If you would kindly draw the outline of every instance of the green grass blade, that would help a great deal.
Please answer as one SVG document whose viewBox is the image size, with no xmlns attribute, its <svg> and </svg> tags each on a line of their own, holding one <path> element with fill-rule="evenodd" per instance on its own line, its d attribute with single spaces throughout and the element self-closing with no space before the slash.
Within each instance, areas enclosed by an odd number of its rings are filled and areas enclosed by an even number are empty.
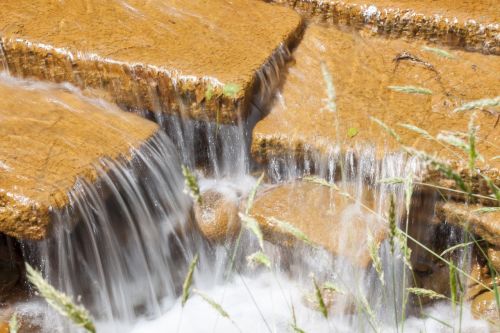
<svg viewBox="0 0 500 333">
<path fill-rule="evenodd" d="M 377 181 L 378 183 L 391 185 L 398 184 L 403 184 L 405 183 L 405 179 L 401 177 L 391 177 L 389 178 L 384 178 L 380 180 Z"/>
<path fill-rule="evenodd" d="M 322 287 L 323 289 L 332 291 L 333 292 L 342 294 L 346 294 L 346 292 L 336 285 L 333 283 L 328 281 L 324 283 Z"/>
<path fill-rule="evenodd" d="M 399 123 L 398 125 L 416 133 L 420 135 L 424 138 L 429 140 L 433 140 L 434 139 L 432 135 L 428 132 L 425 130 L 413 125 L 409 124 L 405 124 Z"/>
<path fill-rule="evenodd" d="M 368 230 L 368 247 L 370 256 L 372 260 L 372 265 L 377 273 L 380 281 L 383 285 L 385 285 L 384 274 L 381 259 L 379 255 L 379 251 L 380 243 L 376 242 L 373 237 L 372 233 Z"/>
<path fill-rule="evenodd" d="M 47 302 L 47 303 L 62 315 L 70 319 L 74 324 L 83 328 L 88 332 L 92 333 L 96 332 L 95 326 L 91 319 L 88 311 L 83 306 L 74 304 L 70 297 L 51 286 L 42 276 L 42 275 L 26 263 L 26 267 L 27 277 L 30 283 L 34 285 L 40 294 Z"/>
<path fill-rule="evenodd" d="M 496 107 L 500 105 L 500 96 L 498 96 L 494 98 L 488 98 L 476 100 L 466 103 L 459 107 L 453 110 L 453 112 L 460 112 L 467 111 L 475 109 L 481 109 L 489 107 Z"/>
<path fill-rule="evenodd" d="M 261 250 L 250 255 L 246 258 L 249 265 L 262 265 L 268 267 L 266 268 L 271 268 L 271 262 L 268 256 L 263 253 Z"/>
<path fill-rule="evenodd" d="M 328 318 L 328 310 L 326 306 L 320 289 L 313 275 L 312 277 L 312 281 L 315 289 L 315 293 L 316 301 L 317 301 L 320 312 L 322 313 L 325 318 Z"/>
<path fill-rule="evenodd" d="M 9 329 L 9 333 L 18 333 L 20 326 L 19 322 L 17 318 L 17 314 L 15 312 L 11 317 L 8 324 Z"/>
<path fill-rule="evenodd" d="M 230 319 L 231 319 L 229 315 L 224 309 L 221 305 L 211 298 L 206 294 L 194 288 L 193 292 L 200 296 L 203 300 L 207 303 L 223 317 Z"/>
<path fill-rule="evenodd" d="M 440 255 L 440 256 L 444 256 L 446 254 L 455 251 L 455 250 L 470 246 L 470 245 L 474 244 L 474 241 L 472 241 L 470 242 L 457 244 L 443 251 Z"/>
<path fill-rule="evenodd" d="M 481 174 L 482 178 L 486 181 L 488 186 L 491 190 L 493 194 L 493 195 L 496 199 L 496 200 L 500 201 L 500 188 L 496 186 L 494 182 L 488 177 L 484 175 Z"/>
<path fill-rule="evenodd" d="M 257 237 L 259 244 L 260 248 L 263 249 L 263 234 L 261 229 L 257 221 L 257 220 L 252 217 L 245 214 L 239 213 L 238 214 L 242 222 L 244 227 L 250 231 Z"/>
<path fill-rule="evenodd" d="M 253 206 L 256 194 L 259 187 L 264 177 L 265 173 L 263 172 L 253 187 L 249 194 L 247 201 L 246 209 L 245 210 L 245 214 L 247 214 L 248 215 L 250 211 Z"/>
<path fill-rule="evenodd" d="M 406 288 L 407 291 L 415 295 L 420 296 L 427 297 L 433 299 L 446 299 L 446 296 L 443 295 L 436 292 L 432 290 L 421 288 Z"/>
<path fill-rule="evenodd" d="M 315 244 L 309 239 L 305 233 L 304 233 L 298 228 L 285 221 L 280 220 L 273 217 L 266 218 L 267 222 L 273 225 L 279 229 L 281 231 L 290 234 L 297 239 L 302 241 L 307 244 L 311 246 L 315 246 Z"/>
<path fill-rule="evenodd" d="M 291 326 L 294 332 L 297 333 L 307 333 L 302 329 L 297 326 L 298 325 L 293 324 L 291 324 Z"/>
<path fill-rule="evenodd" d="M 190 195 L 193 199 L 194 200 L 200 204 L 202 203 L 202 199 L 200 194 L 200 190 L 196 176 L 193 174 L 189 168 L 183 165 L 181 166 L 183 175 L 185 180 L 185 193 Z"/>
<path fill-rule="evenodd" d="M 386 124 L 380 120 L 374 117 L 370 116 L 370 120 L 374 122 L 380 126 L 381 127 L 398 142 L 401 142 L 401 139 L 399 135 L 391 128 Z"/>
<path fill-rule="evenodd" d="M 451 300 L 453 308 L 455 308 L 457 293 L 457 282 L 456 269 L 452 259 L 450 261 L 451 265 L 449 265 L 449 272 L 450 290 Z"/>
<path fill-rule="evenodd" d="M 199 256 L 197 253 L 189 265 L 189 268 L 186 276 L 184 280 L 182 292 L 181 302 L 182 308 L 185 305 L 190 295 L 189 291 L 192 284 L 193 277 L 194 273 L 194 271 L 199 260 Z"/>
<path fill-rule="evenodd" d="M 482 207 L 484 208 L 477 209 L 472 212 L 474 213 L 483 214 L 487 213 L 496 212 L 500 211 L 500 207 Z"/>
<path fill-rule="evenodd" d="M 389 89 L 394 91 L 399 92 L 410 94 L 412 94 L 431 95 L 433 92 L 429 89 L 421 87 L 411 86 L 388 86 Z"/>
<path fill-rule="evenodd" d="M 424 51 L 431 52 L 441 57 L 449 59 L 455 59 L 456 57 L 450 53 L 442 49 L 438 48 L 424 46 L 422 49 Z"/>
</svg>

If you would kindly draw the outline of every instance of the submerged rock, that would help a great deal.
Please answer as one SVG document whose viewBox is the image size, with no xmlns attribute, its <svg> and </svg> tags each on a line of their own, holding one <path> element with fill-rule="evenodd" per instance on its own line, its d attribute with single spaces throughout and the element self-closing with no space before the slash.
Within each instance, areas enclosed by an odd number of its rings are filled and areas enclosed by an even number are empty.
<svg viewBox="0 0 500 333">
<path fill-rule="evenodd" d="M 330 23 L 347 25 L 366 30 L 371 33 L 391 37 L 420 38 L 453 46 L 462 47 L 469 50 L 495 54 L 500 54 L 500 44 L 497 36 L 500 30 L 498 23 L 500 19 L 500 7 L 499 2 L 494 0 L 484 1 L 465 1 L 443 0 L 426 1 L 410 0 L 331 0 L 327 1 L 315 0 L 274 0 L 274 2 L 284 3 L 311 17 Z"/>
<path fill-rule="evenodd" d="M 225 196 L 221 193 L 214 190 L 210 190 L 202 194 L 202 204 L 195 204 L 195 215 L 198 226 L 203 235 L 209 240 L 213 242 L 221 242 L 234 238 L 240 230 L 240 223 L 238 215 L 239 204 L 237 200 Z"/>
<path fill-rule="evenodd" d="M 372 207 L 371 194 L 366 187 L 362 196 L 357 203 L 328 187 L 308 182 L 297 182 L 293 183 L 278 185 L 260 193 L 256 198 L 250 213 L 259 223 L 267 239 L 278 244 L 291 245 L 300 241 L 288 231 L 275 224 L 270 218 L 274 218 L 287 223 L 298 229 L 313 243 L 323 247 L 335 255 L 346 258 L 362 267 L 366 267 L 371 261 L 367 247 L 367 239 L 368 233 L 372 234 L 375 241 L 379 242 L 385 238 L 386 233 L 384 224 L 377 216 L 361 206 L 363 204 Z"/>
<path fill-rule="evenodd" d="M 94 164 L 103 158 L 128 160 L 131 156 L 131 149 L 139 147 L 159 130 L 158 126 L 133 114 L 124 112 L 116 107 L 103 102 L 86 98 L 65 88 L 31 82 L 19 81 L 3 75 L 0 80 L 0 231 L 12 237 L 27 239 L 40 239 L 45 237 L 48 231 L 52 208 L 61 208 L 68 203 L 67 193 L 75 184 L 79 177 L 91 182 L 95 182 L 97 174 Z"/>
<path fill-rule="evenodd" d="M 459 148 L 429 139 L 413 130 L 400 125 L 407 124 L 421 128 L 434 136 L 452 134 L 461 138 L 468 128 L 473 111 L 454 112 L 455 109 L 472 100 L 500 96 L 500 64 L 495 57 L 455 50 L 446 50 L 453 58 L 448 58 L 425 49 L 426 44 L 417 42 L 410 43 L 403 40 L 391 40 L 370 36 L 363 32 L 354 32 L 312 24 L 306 30 L 302 41 L 294 53 L 295 63 L 290 69 L 278 99 L 266 117 L 256 124 L 253 134 L 252 151 L 257 160 L 265 163 L 275 156 L 286 156 L 293 155 L 300 160 L 307 153 L 311 156 L 327 156 L 336 145 L 340 145 L 342 151 L 358 151 L 366 147 L 375 147 L 377 159 L 381 159 L 392 152 L 401 151 L 402 144 L 449 162 L 459 170 L 466 179 L 468 175 L 467 154 Z M 500 145 L 500 128 L 497 124 L 498 114 L 486 108 L 475 112 L 475 124 L 479 125 L 476 147 L 485 160 L 476 164 L 479 170 L 500 186 L 500 159 L 494 159 Z M 327 107 L 327 94 L 321 62 L 331 74 L 335 106 Z M 443 180 L 444 176 L 436 172 L 429 172 L 424 180 L 446 186 L 455 186 Z M 370 117 L 378 118 L 399 134 L 400 144 Z M 489 194 L 491 190 L 482 183 L 474 188 L 481 193 Z M 410 89 L 409 93 L 398 90 L 406 88 Z"/>
<path fill-rule="evenodd" d="M 0 34 L 7 65 L 12 74 L 60 82 L 67 81 L 81 87 L 102 88 L 110 93 L 113 100 L 127 108 L 179 114 L 194 118 L 215 120 L 219 122 L 233 122 L 246 114 L 254 88 L 264 88 L 269 82 L 258 82 L 259 71 L 266 72 L 267 80 L 275 76 L 276 62 L 286 54 L 287 45 L 293 42 L 302 25 L 300 17 L 291 9 L 268 4 L 260 0 L 212 1 L 188 0 L 184 1 L 98 0 L 56 2 L 49 0 L 7 0 L 2 2 L 2 14 L 0 18 Z"/>
</svg>

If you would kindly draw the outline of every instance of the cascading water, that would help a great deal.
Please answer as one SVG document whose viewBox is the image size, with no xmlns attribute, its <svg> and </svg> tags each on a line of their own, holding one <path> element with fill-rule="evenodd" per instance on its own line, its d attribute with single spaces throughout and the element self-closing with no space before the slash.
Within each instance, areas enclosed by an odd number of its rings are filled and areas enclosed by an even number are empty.
<svg viewBox="0 0 500 333">
<path fill-rule="evenodd" d="M 412 274 L 405 266 L 400 248 L 392 255 L 389 240 L 383 240 L 380 253 L 384 271 L 384 285 L 373 267 L 358 267 L 342 256 L 335 256 L 324 249 L 304 245 L 280 246 L 266 240 L 263 247 L 271 262 L 270 269 L 248 265 L 246 258 L 260 249 L 259 243 L 254 234 L 244 229 L 238 241 L 230 238 L 221 243 L 206 241 L 200 233 L 192 212 L 192 202 L 184 192 L 184 180 L 181 174 L 181 163 L 199 171 L 201 192 L 216 191 L 240 204 L 255 184 L 257 171 L 264 170 L 269 181 L 258 190 L 263 192 L 284 184 L 297 182 L 305 176 L 316 175 L 351 195 L 350 204 L 340 208 L 335 207 L 334 198 L 340 194 L 331 191 L 331 206 L 314 208 L 332 212 L 339 223 L 334 225 L 340 235 L 355 233 L 351 223 L 356 217 L 369 218 L 363 205 L 368 197 L 377 216 L 386 216 L 390 194 L 396 194 L 396 220 L 405 228 L 405 190 L 403 185 L 379 184 L 381 179 L 419 174 L 421 166 L 415 159 L 408 160 L 401 154 L 387 154 L 378 162 L 374 147 L 362 147 L 343 153 L 338 146 L 330 146 L 326 156 L 306 147 L 304 155 L 270 156 L 267 165 L 252 164 L 249 154 L 252 127 L 266 113 L 269 102 L 278 86 L 290 53 L 283 44 L 258 73 L 250 115 L 235 125 L 218 124 L 208 119 L 194 121 L 179 115 L 168 114 L 158 102 L 151 116 L 165 130 L 134 151 L 130 161 L 112 161 L 104 158 L 96 167 L 99 181 L 92 184 L 80 179 L 68 195 L 71 203 L 63 209 L 52 211 L 53 229 L 49 238 L 40 242 L 22 242 L 25 259 L 38 267 L 55 287 L 83 301 L 96 320 L 98 331 L 146 333 L 161 332 L 287 332 L 302 329 L 306 332 L 339 332 L 398 331 L 396 323 L 406 310 L 410 316 L 417 304 L 411 304 L 403 311 L 403 284 L 412 285 Z M 405 324 L 405 332 L 439 332 L 450 330 L 440 321 L 457 328 L 459 324 L 451 307 L 438 303 L 426 309 L 427 318 L 410 317 Z M 78 332 L 77 328 L 41 302 L 18 304 L 17 312 L 39 316 L 35 318 L 46 332 Z M 227 311 L 228 319 L 193 292 L 185 307 L 181 305 L 180 294 L 189 263 L 197 253 L 200 257 L 192 288 L 208 295 Z M 330 282 L 342 292 L 334 294 L 328 318 L 323 317 L 317 306 L 311 272 L 318 283 Z M 487 331 L 486 323 L 474 320 L 465 307 L 460 325 L 463 332 Z M 436 198 L 430 198 L 426 205 L 433 208 Z M 410 217 L 411 223 L 418 224 L 422 221 Z M 386 229 L 385 221 L 374 220 Z M 424 231 L 417 239 L 428 237 Z M 135 12 L 124 0 L 123 5 Z"/>
</svg>

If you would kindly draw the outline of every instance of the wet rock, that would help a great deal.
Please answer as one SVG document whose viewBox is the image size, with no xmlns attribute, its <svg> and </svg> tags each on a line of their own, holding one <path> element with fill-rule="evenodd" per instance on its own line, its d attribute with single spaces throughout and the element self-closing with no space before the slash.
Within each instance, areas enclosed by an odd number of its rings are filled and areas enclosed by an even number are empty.
<svg viewBox="0 0 500 333">
<path fill-rule="evenodd" d="M 256 0 L 215 1 L 176 0 L 156 1 L 130 0 L 126 1 L 74 0 L 59 2 L 45 0 L 34 2 L 27 0 L 2 1 L 2 15 L 0 19 L 0 35 L 8 67 L 12 74 L 59 82 L 67 81 L 81 87 L 101 88 L 109 92 L 114 101 L 127 108 L 179 114 L 193 118 L 232 122 L 247 113 L 253 89 L 258 87 L 257 71 L 265 71 L 266 66 L 275 70 L 271 59 L 284 55 L 286 45 L 293 42 L 302 25 L 300 17 L 293 10 Z"/>
<path fill-rule="evenodd" d="M 494 293 L 493 291 L 487 291 L 480 294 L 472 300 L 471 309 L 475 316 L 484 319 L 494 322 L 498 322 L 500 319 Z"/>
<path fill-rule="evenodd" d="M 500 271 L 500 247 L 498 246 L 493 246 L 488 248 L 487 253 L 489 259 L 492 265 L 495 269 L 495 270 Z"/>
<path fill-rule="evenodd" d="M 138 147 L 153 136 L 159 129 L 157 125 L 130 113 L 126 113 L 114 106 L 85 98 L 60 87 L 18 81 L 5 76 L 0 76 L 0 178 L 0 231 L 12 237 L 27 239 L 42 239 L 48 232 L 51 209 L 65 206 L 68 202 L 67 192 L 74 186 L 79 177 L 90 182 L 96 181 L 97 174 L 95 166 L 101 158 L 129 160 L 132 147 Z"/>
<path fill-rule="evenodd" d="M 240 229 L 240 223 L 238 213 L 239 203 L 235 199 L 226 197 L 222 193 L 212 190 L 202 193 L 202 204 L 196 204 L 195 211 L 196 220 L 199 228 L 204 236 L 209 240 L 213 242 L 222 242 L 234 238 L 238 233 Z"/>
<path fill-rule="evenodd" d="M 470 1 L 438 0 L 431 1 L 381 0 L 344 0 L 340 1 L 300 0 L 275 0 L 275 2 L 287 4 L 302 13 L 325 22 L 343 25 L 347 25 L 368 31 L 373 34 L 391 37 L 419 38 L 454 46 L 463 47 L 469 50 L 495 54 L 500 54 L 500 44 L 496 36 L 499 32 L 500 8 L 498 1 Z"/>
<path fill-rule="evenodd" d="M 301 231 L 314 243 L 323 247 L 335 255 L 344 257 L 362 267 L 366 267 L 371 261 L 367 248 L 367 236 L 370 231 L 377 242 L 384 239 L 386 235 L 383 223 L 376 216 L 353 201 L 327 187 L 307 182 L 296 182 L 273 187 L 259 194 L 256 198 L 250 213 L 259 223 L 267 239 L 273 242 L 287 246 L 294 244 L 298 241 L 288 232 L 280 228 L 268 219 L 272 217 L 290 224 Z M 372 208 L 371 194 L 368 189 L 364 188 L 364 192 L 359 201 Z"/>
<path fill-rule="evenodd" d="M 10 261 L 0 260 L 0 303 L 4 299 L 4 295 L 8 295 L 8 294 L 14 287 L 20 279 L 20 272 L 16 264 Z"/>
<path fill-rule="evenodd" d="M 500 235 L 500 211 L 482 213 L 477 210 L 485 207 L 478 205 L 471 205 L 467 206 L 463 203 L 453 202 L 449 201 L 436 207 L 436 213 L 442 220 L 463 228 L 467 226 L 472 233 L 482 238 L 488 242 L 497 246 L 500 246 L 500 238 L 497 236 Z"/>
<path fill-rule="evenodd" d="M 257 160 L 264 163 L 276 156 L 294 156 L 298 159 L 307 152 L 311 156 L 327 156 L 338 143 L 344 152 L 359 151 L 366 147 L 376 147 L 376 157 L 380 159 L 389 153 L 401 150 L 401 144 L 438 156 L 457 168 L 464 176 L 468 176 L 467 157 L 460 149 L 445 148 L 434 141 L 426 139 L 414 131 L 399 126 L 404 123 L 419 127 L 436 136 L 445 130 L 449 132 L 467 132 L 472 111 L 458 112 L 452 111 L 467 101 L 500 95 L 500 79 L 496 73 L 500 71 L 500 64 L 495 57 L 455 50 L 448 50 L 455 58 L 451 59 L 424 50 L 425 44 L 418 42 L 409 43 L 403 40 L 391 40 L 370 36 L 363 32 L 353 32 L 313 24 L 306 30 L 302 41 L 294 53 L 295 63 L 290 68 L 279 99 L 265 118 L 256 124 L 253 133 L 252 151 Z M 477 148 L 486 161 L 477 164 L 479 170 L 500 186 L 500 160 L 492 158 L 497 155 L 500 138 L 496 112 L 483 110 L 476 112 L 475 124 L 479 125 L 477 136 Z M 322 61 L 331 73 L 336 95 L 336 113 L 326 109 L 326 86 L 321 68 Z M 429 89 L 432 94 L 402 93 L 388 87 L 414 86 Z M 422 181 L 454 187 L 453 183 L 441 183 L 444 177 L 430 169 Z M 401 138 L 400 144 L 369 117 L 379 119 L 395 130 Z M 482 182 L 479 186 L 477 179 L 473 179 L 477 192 L 489 195 L 491 190 Z M 335 133 L 338 115 L 339 133 Z"/>
</svg>

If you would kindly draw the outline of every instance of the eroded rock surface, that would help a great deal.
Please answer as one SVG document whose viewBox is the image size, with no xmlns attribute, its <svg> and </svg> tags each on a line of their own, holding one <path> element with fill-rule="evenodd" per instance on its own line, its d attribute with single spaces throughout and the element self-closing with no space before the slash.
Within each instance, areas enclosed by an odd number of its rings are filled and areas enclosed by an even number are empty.
<svg viewBox="0 0 500 333">
<path fill-rule="evenodd" d="M 500 30 L 500 3 L 495 0 L 483 0 L 479 1 L 471 0 L 464 1 L 444 0 L 423 1 L 413 0 L 346 0 L 342 1 L 330 0 L 275 0 L 275 2 L 284 3 L 311 17 L 318 18 L 322 21 L 364 29 L 372 34 L 396 37 L 422 38 L 427 40 L 465 48 L 469 50 L 495 54 L 500 54 L 500 41 L 498 37 Z"/>
<path fill-rule="evenodd" d="M 270 241 L 287 245 L 298 241 L 288 232 L 280 228 L 269 219 L 273 217 L 281 221 L 285 221 L 301 231 L 314 243 L 325 248 L 333 254 L 347 258 L 362 267 L 366 267 L 371 260 L 367 248 L 367 236 L 370 231 L 376 241 L 380 241 L 385 238 L 386 232 L 383 222 L 377 218 L 375 214 L 371 213 L 360 205 L 327 187 L 307 182 L 297 182 L 276 186 L 264 191 L 256 197 L 255 201 L 250 213 L 259 223 L 265 235 Z M 370 207 L 373 203 L 368 192 L 363 197 L 362 203 Z"/>
<path fill-rule="evenodd" d="M 269 114 L 254 128 L 252 150 L 254 155 L 260 162 L 266 162 L 271 156 L 294 153 L 299 158 L 305 147 L 324 155 L 337 143 L 345 150 L 361 146 L 375 146 L 379 158 L 390 152 L 400 150 L 401 145 L 369 117 L 374 117 L 382 121 L 395 130 L 401 138 L 401 143 L 415 149 L 419 149 L 448 161 L 466 174 L 468 156 L 462 150 L 429 140 L 414 131 L 399 126 L 404 123 L 422 128 L 435 137 L 443 131 L 462 133 L 467 133 L 472 111 L 452 112 L 458 107 L 469 101 L 485 98 L 493 98 L 500 95 L 500 64 L 498 57 L 447 49 L 452 59 L 424 49 L 426 44 L 372 37 L 362 32 L 343 31 L 332 27 L 312 25 L 306 30 L 303 40 L 294 53 L 295 64 L 291 66 L 280 95 Z M 482 171 L 500 185 L 499 169 L 500 160 L 494 158 L 498 153 L 500 142 L 500 126 L 495 108 L 475 111 L 475 124 L 480 125 L 477 134 L 477 149 L 484 158 L 484 162 L 478 165 Z M 326 107 L 327 93 L 320 62 L 325 63 L 332 76 L 335 93 L 336 112 L 329 111 Z M 405 93 L 392 90 L 402 86 L 410 86 L 427 89 L 427 93 Z M 439 182 L 444 177 L 429 173 L 429 177 Z M 479 190 L 489 193 L 488 186 L 482 186 Z M 338 116 L 339 133 L 335 131 Z"/>
<path fill-rule="evenodd" d="M 438 215 L 442 220 L 463 228 L 467 228 L 472 233 L 479 236 L 491 244 L 496 246 L 500 246 L 500 219 L 500 211 L 480 213 L 479 209 L 484 208 L 480 205 L 471 205 L 467 206 L 462 203 L 454 202 L 450 201 L 436 207 L 436 211 Z"/>
<path fill-rule="evenodd" d="M 159 130 L 157 125 L 133 114 L 124 112 L 115 106 L 83 97 L 76 92 L 44 84 L 23 82 L 3 75 L 0 78 L 0 231 L 15 238 L 40 239 L 46 235 L 49 224 L 51 208 L 63 207 L 68 201 L 66 193 L 74 185 L 77 178 L 82 177 L 91 182 L 95 181 L 97 173 L 93 165 L 103 158 L 129 158 L 131 148 L 137 148 Z"/>
<path fill-rule="evenodd" d="M 0 18 L 0 35 L 9 70 L 14 74 L 56 81 L 68 81 L 80 87 L 103 88 L 110 93 L 114 100 L 125 107 L 177 113 L 194 118 L 210 119 L 222 122 L 233 122 L 245 113 L 256 82 L 257 72 L 270 62 L 273 56 L 283 51 L 280 47 L 292 41 L 301 26 L 301 19 L 293 10 L 255 0 L 238 0 L 229 2 L 221 0 L 204 1 L 190 0 L 186 1 L 168 0 L 164 1 L 120 0 L 103 1 L 97 0 L 79 1 L 73 0 L 61 2 L 48 0 L 8 0 L 2 2 L 2 14 Z"/>
</svg>

